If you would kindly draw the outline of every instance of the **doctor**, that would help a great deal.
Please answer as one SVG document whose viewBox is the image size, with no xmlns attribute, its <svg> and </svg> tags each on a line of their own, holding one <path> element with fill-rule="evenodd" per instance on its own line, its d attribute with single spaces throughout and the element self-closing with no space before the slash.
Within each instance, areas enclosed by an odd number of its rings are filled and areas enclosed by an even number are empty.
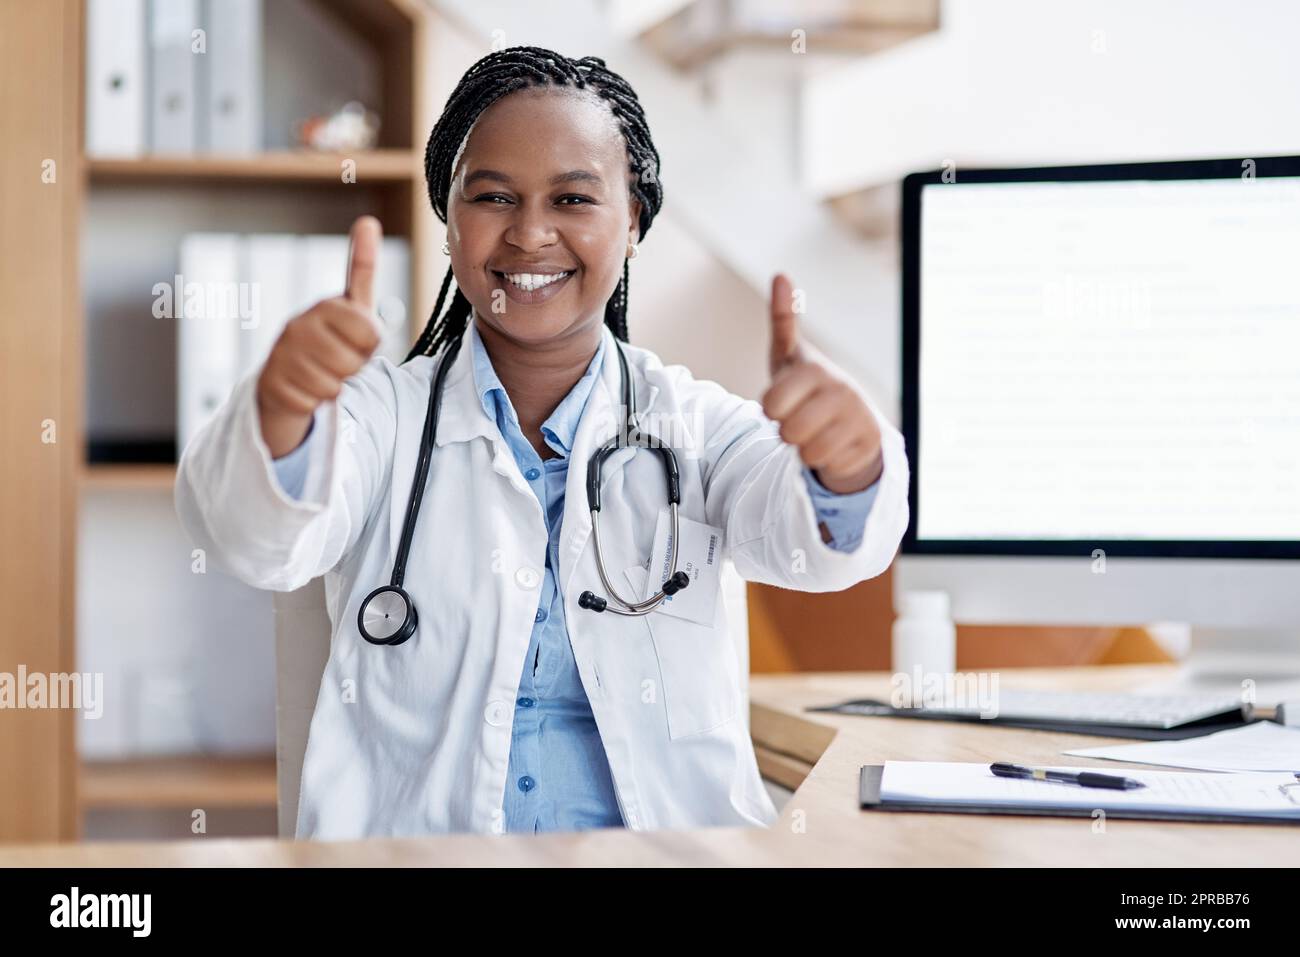
<svg viewBox="0 0 1300 957">
<path fill-rule="evenodd" d="M 324 575 L 333 635 L 304 758 L 297 836 L 330 839 L 455 831 L 512 832 L 619 826 L 638 829 L 767 824 L 777 815 L 760 782 L 741 702 L 744 679 L 717 587 L 724 562 L 746 579 L 809 592 L 841 590 L 887 569 L 907 522 L 908 467 L 900 435 L 877 415 L 856 385 L 800 339 L 790 282 L 779 275 L 772 286 L 770 385 L 758 404 L 627 343 L 628 266 L 662 202 L 659 161 L 636 93 L 600 60 L 519 46 L 490 54 L 467 70 L 428 140 L 426 172 L 433 209 L 447 225 L 450 266 L 430 322 L 401 366 L 371 355 L 380 343 L 372 292 L 381 229 L 370 216 L 355 222 L 346 291 L 290 320 L 263 368 L 246 378 L 182 454 L 175 493 L 182 524 L 210 556 L 253 587 L 288 591 Z M 597 489 L 589 489 L 589 461 L 600 455 Z"/>
</svg>

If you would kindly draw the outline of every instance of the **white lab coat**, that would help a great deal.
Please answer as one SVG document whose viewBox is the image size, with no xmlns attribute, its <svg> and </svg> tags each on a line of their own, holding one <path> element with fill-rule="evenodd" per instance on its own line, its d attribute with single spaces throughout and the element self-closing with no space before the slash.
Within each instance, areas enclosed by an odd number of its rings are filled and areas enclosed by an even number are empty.
<svg viewBox="0 0 1300 957">
<path fill-rule="evenodd" d="M 253 373 L 183 451 L 175 497 L 182 524 L 213 561 L 257 588 L 289 591 L 324 574 L 333 635 L 305 753 L 297 826 L 299 838 L 333 839 L 459 831 L 500 832 L 516 693 L 542 585 L 548 537 L 541 506 L 475 391 L 469 342 L 463 342 L 447 378 L 435 448 L 404 583 L 420 614 L 417 633 L 401 647 L 371 646 L 357 632 L 357 608 L 371 590 L 389 582 L 411 485 L 435 362 L 423 357 L 401 365 L 375 357 L 319 412 L 303 498 L 295 501 L 280 488 L 258 422 Z M 595 564 L 585 486 L 588 459 L 617 429 L 620 399 L 619 365 L 612 333 L 603 327 L 607 353 L 573 442 L 560 540 L 558 577 L 573 653 L 605 747 L 624 821 L 633 830 L 770 823 L 777 816 L 759 777 L 741 703 L 743 677 L 720 599 L 712 627 L 661 614 L 626 617 L 580 609 L 576 600 L 585 588 L 604 594 Z M 625 346 L 645 425 L 677 451 L 681 475 L 681 515 L 722 529 L 724 556 L 745 579 L 808 592 L 839 591 L 886 570 L 906 527 L 909 471 L 901 435 L 882 418 L 884 475 L 860 545 L 850 554 L 830 549 L 820 537 L 796 448 L 783 442 L 757 402 L 742 399 L 643 348 Z M 607 564 L 623 595 L 631 592 L 626 570 L 647 560 L 666 489 L 659 457 L 626 448 L 605 460 L 600 533 Z"/>
</svg>

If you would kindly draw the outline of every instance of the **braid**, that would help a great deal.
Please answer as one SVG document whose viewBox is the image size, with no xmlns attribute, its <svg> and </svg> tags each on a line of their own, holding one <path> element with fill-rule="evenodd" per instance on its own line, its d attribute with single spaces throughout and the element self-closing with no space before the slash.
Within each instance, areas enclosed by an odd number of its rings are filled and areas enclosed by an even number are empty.
<svg viewBox="0 0 1300 957">
<path fill-rule="evenodd" d="M 643 239 L 662 204 L 659 160 L 642 107 L 633 88 L 622 77 L 607 68 L 602 58 L 589 56 L 574 60 L 544 48 L 518 45 L 488 54 L 469 68 L 454 89 L 430 135 L 425 152 L 425 172 L 429 197 L 434 213 L 446 224 L 452 172 L 473 124 L 486 109 L 502 97 L 522 89 L 550 86 L 588 91 L 601 99 L 609 108 L 626 143 L 632 180 L 631 191 L 640 204 L 637 237 Z M 430 318 L 407 358 L 434 356 L 464 334 L 473 308 L 458 287 L 444 315 L 442 310 L 454 274 L 449 267 Z M 628 265 L 625 258 L 621 281 L 606 304 L 605 323 L 619 340 L 627 342 Z"/>
<path fill-rule="evenodd" d="M 615 336 L 621 341 L 628 342 L 626 312 L 628 297 L 628 262 L 625 258 L 622 278 L 614 293 L 606 305 L 605 321 Z"/>
</svg>

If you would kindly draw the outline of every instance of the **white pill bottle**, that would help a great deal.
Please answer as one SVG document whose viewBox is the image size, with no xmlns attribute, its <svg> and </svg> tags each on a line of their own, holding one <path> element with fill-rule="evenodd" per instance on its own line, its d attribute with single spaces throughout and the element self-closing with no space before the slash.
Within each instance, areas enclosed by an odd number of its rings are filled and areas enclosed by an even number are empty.
<svg viewBox="0 0 1300 957">
<path fill-rule="evenodd" d="M 892 626 L 892 667 L 895 675 L 907 675 L 912 684 L 938 681 L 942 683 L 956 671 L 956 628 L 950 616 L 950 603 L 948 593 L 941 591 L 904 591 L 899 595 L 897 616 Z"/>
</svg>

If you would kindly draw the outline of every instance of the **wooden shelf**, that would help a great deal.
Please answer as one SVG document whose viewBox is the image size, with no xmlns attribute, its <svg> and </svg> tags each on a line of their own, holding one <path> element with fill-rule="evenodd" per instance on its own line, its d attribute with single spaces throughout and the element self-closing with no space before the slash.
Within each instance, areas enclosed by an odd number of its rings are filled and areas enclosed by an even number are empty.
<svg viewBox="0 0 1300 957">
<path fill-rule="evenodd" d="M 746 11 L 745 5 L 729 4 L 722 0 L 698 0 L 691 4 L 676 4 L 676 11 L 640 32 L 640 41 L 667 62 L 680 69 L 695 70 L 733 50 L 747 48 L 789 49 L 794 28 L 802 31 L 809 51 L 860 56 L 876 53 L 940 29 L 940 4 L 935 0 L 910 0 L 906 4 L 889 0 L 824 0 L 814 5 L 818 10 L 784 14 L 771 9 L 762 13 Z M 769 9 L 782 6 L 768 3 Z"/>
<path fill-rule="evenodd" d="M 173 757 L 107 761 L 83 761 L 79 781 L 79 803 L 82 809 L 253 807 L 274 809 L 277 798 L 275 754 L 237 757 Z"/>
<path fill-rule="evenodd" d="M 84 489 L 144 489 L 171 490 L 175 483 L 176 469 L 175 464 L 92 464 L 83 466 L 80 485 Z"/>
<path fill-rule="evenodd" d="M 408 183 L 423 177 L 421 155 L 414 150 L 382 149 L 351 154 L 320 153 L 304 151 L 269 152 L 252 156 L 205 155 L 183 156 L 145 156 L 137 158 L 85 157 L 84 167 L 91 183 L 136 182 L 155 184 L 162 182 L 219 184 L 224 183 L 342 183 L 342 163 L 350 158 L 356 161 L 356 183 Z"/>
</svg>

